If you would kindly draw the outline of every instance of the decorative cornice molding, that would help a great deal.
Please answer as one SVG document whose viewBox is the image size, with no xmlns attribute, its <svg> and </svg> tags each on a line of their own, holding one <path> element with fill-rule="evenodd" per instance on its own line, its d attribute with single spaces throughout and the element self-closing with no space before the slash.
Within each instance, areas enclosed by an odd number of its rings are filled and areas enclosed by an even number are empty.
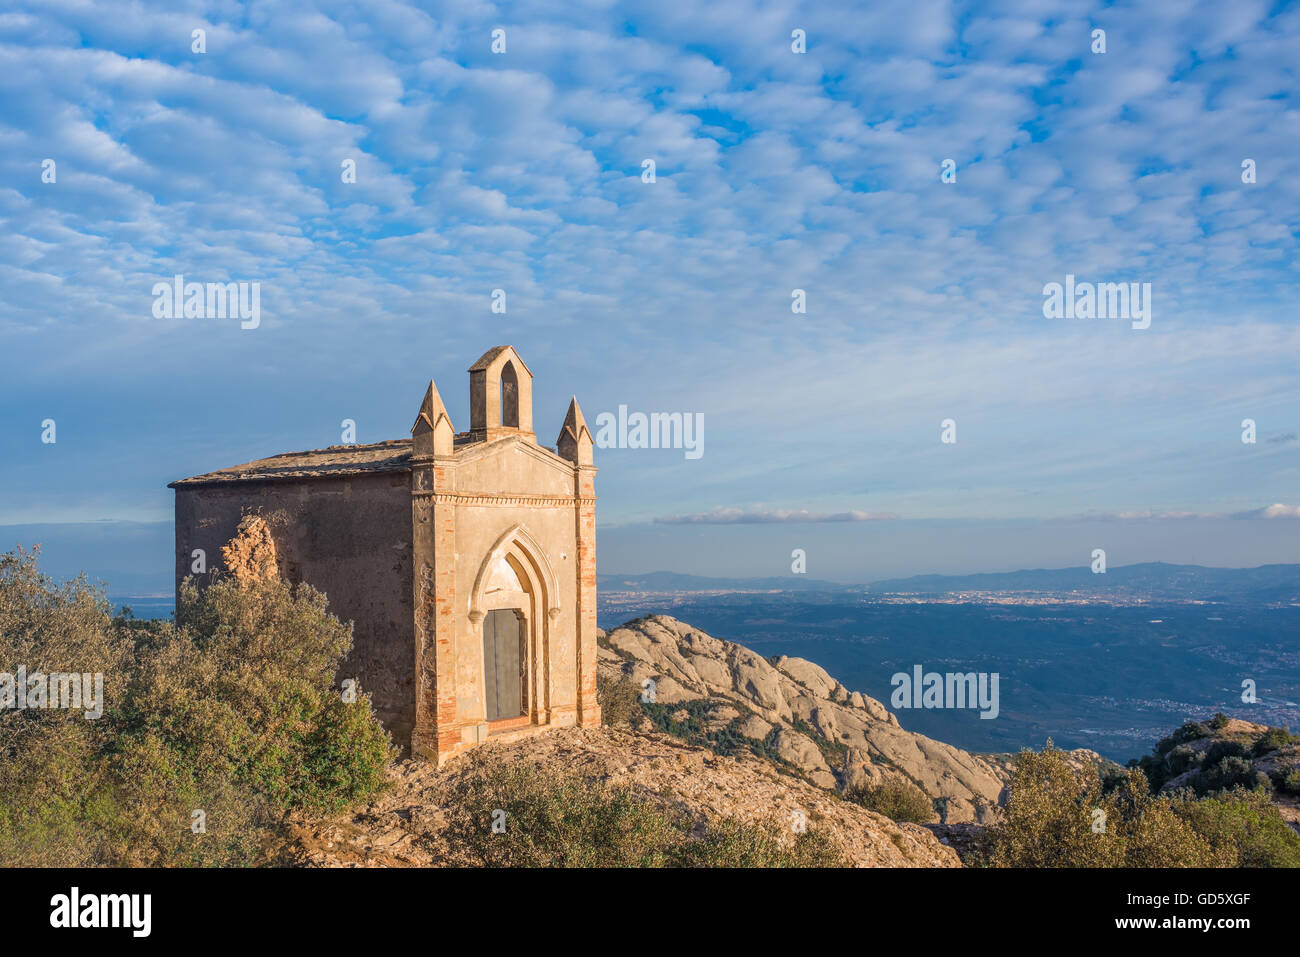
<svg viewBox="0 0 1300 957">
<path fill-rule="evenodd" d="M 570 507 L 595 503 L 597 497 L 565 496 L 545 496 L 492 493 L 475 493 L 412 489 L 412 496 L 418 498 L 432 498 L 436 504 L 447 504 L 477 506 L 492 505 L 506 507 L 528 506 L 533 507 Z"/>
</svg>

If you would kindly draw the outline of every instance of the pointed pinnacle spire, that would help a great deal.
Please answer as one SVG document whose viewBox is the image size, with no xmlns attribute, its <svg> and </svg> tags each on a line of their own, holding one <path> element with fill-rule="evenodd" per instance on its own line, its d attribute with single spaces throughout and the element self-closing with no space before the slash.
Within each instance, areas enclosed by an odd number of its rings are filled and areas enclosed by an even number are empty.
<svg viewBox="0 0 1300 957">
<path fill-rule="evenodd" d="M 436 421 L 439 412 L 445 414 L 445 407 L 437 390 L 434 382 L 431 378 L 422 403 L 420 411 L 430 417 L 431 421 Z"/>
<path fill-rule="evenodd" d="M 561 430 L 567 429 L 571 431 L 575 439 L 585 430 L 590 434 L 575 395 L 573 396 Z"/>
<path fill-rule="evenodd" d="M 562 457 L 578 465 L 589 465 L 593 464 L 592 451 L 594 443 L 576 398 L 572 397 L 570 405 L 556 445 L 557 453 Z"/>
<path fill-rule="evenodd" d="M 451 455 L 454 448 L 454 430 L 449 416 L 432 380 L 431 380 L 411 431 L 413 439 L 413 453 L 419 457 L 438 455 Z"/>
<path fill-rule="evenodd" d="M 419 412 L 411 430 L 413 434 L 423 425 L 423 431 L 431 431 L 437 423 L 440 417 L 446 417 L 450 420 L 433 380 L 431 379 L 421 404 Z"/>
</svg>

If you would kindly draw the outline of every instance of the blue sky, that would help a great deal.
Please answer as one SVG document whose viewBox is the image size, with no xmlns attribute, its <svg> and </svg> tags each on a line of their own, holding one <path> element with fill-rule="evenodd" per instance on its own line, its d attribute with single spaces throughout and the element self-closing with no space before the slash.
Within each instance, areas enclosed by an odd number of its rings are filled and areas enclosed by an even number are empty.
<svg viewBox="0 0 1300 957">
<path fill-rule="evenodd" d="M 538 439 L 553 443 L 572 392 L 589 418 L 618 409 L 704 414 L 704 455 L 688 461 L 680 450 L 598 449 L 602 569 L 757 574 L 788 572 L 790 547 L 809 549 L 809 573 L 829 579 L 1086 563 L 1088 543 L 1122 542 L 1120 559 L 1239 564 L 1300 560 L 1300 423 L 1297 235 L 1300 206 L 1300 11 L 1294 3 L 875 3 L 545 4 L 45 2 L 0 12 L 0 525 L 170 520 L 169 480 L 281 451 L 335 444 L 348 417 L 362 442 L 405 435 L 429 377 L 435 378 L 458 429 L 468 426 L 466 367 L 490 345 L 512 342 L 534 371 Z M 259 281 L 262 323 L 154 318 L 152 287 L 180 272 L 190 281 Z M 1044 319 L 1043 286 L 1066 278 L 1152 284 L 1150 328 L 1115 319 Z M 956 420 L 957 443 L 940 443 L 940 422 Z M 807 314 L 790 312 L 793 289 L 806 290 Z M 1257 421 L 1258 442 L 1242 443 L 1242 419 Z M 507 291 L 506 314 L 489 309 L 495 288 Z M 41 443 L 43 420 L 57 422 L 57 443 Z M 1105 29 L 1106 52 L 1092 53 L 1092 30 Z M 56 182 L 41 182 L 44 159 L 56 161 Z M 192 52 L 193 30 L 206 31 L 206 53 Z M 793 30 L 806 32 L 806 53 L 791 51 Z M 642 182 L 643 159 L 656 161 L 655 183 Z M 955 161 L 956 182 L 941 182 L 943 160 Z M 505 30 L 506 53 L 490 50 L 496 28 Z M 1243 160 L 1255 161 L 1256 182 L 1242 183 Z"/>
</svg>

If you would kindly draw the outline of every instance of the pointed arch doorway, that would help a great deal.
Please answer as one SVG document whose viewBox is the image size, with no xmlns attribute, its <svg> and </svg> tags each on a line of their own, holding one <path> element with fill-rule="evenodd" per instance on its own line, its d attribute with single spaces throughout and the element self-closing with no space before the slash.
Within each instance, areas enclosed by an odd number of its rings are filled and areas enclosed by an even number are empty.
<svg viewBox="0 0 1300 957">
<path fill-rule="evenodd" d="M 514 526 L 497 540 L 481 567 L 472 596 L 470 620 L 478 623 L 481 646 L 483 720 L 489 735 L 512 731 L 531 724 L 549 724 L 551 708 L 551 684 L 548 628 L 559 612 L 550 599 L 556 590 L 549 564 L 532 538 L 521 526 Z"/>
</svg>

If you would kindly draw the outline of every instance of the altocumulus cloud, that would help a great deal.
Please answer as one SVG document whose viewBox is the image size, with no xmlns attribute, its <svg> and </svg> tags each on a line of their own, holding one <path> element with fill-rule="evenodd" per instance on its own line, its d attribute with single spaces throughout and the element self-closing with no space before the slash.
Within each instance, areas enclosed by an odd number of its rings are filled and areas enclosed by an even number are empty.
<svg viewBox="0 0 1300 957">
<path fill-rule="evenodd" d="M 1300 518 L 1300 506 L 1283 504 L 1279 503 L 1235 514 L 1231 517 L 1243 519 L 1293 519 Z"/>
<path fill-rule="evenodd" d="M 801 5 L 721 0 L 702 9 L 640 4 L 258 2 L 249 6 L 116 0 L 88 4 L 17 0 L 0 25 L 0 435 L 24 436 L 47 415 L 60 419 L 60 446 L 16 440 L 6 448 L 0 520 L 170 517 L 162 481 L 264 451 L 328 445 L 345 415 L 376 439 L 405 433 L 408 383 L 463 374 L 452 358 L 511 340 L 539 372 L 538 425 L 553 430 L 573 387 L 586 408 L 685 409 L 709 417 L 709 457 L 677 464 L 613 452 L 601 457 L 603 519 L 706 512 L 717 501 L 762 501 L 771 488 L 770 462 L 801 462 L 782 492 L 811 516 L 723 521 L 864 521 L 824 517 L 870 474 L 872 497 L 856 504 L 933 517 L 1068 515 L 1083 501 L 1110 512 L 1176 503 L 1209 515 L 1286 495 L 1275 468 L 1239 446 L 1237 421 L 1300 422 L 1294 381 L 1300 180 L 1293 172 L 1299 7 L 1279 3 L 1061 4 L 912 0 Z M 1120 323 L 1044 321 L 1041 287 L 1066 275 L 1153 283 L 1154 325 L 1139 339 Z M 194 281 L 260 281 L 264 320 L 257 331 L 152 317 L 152 286 L 179 273 Z M 223 397 L 182 435 L 166 394 Z M 508 325 L 486 334 L 490 290 L 509 291 Z M 938 422 L 955 414 L 962 444 L 940 445 Z M 81 468 L 51 468 L 52 452 L 75 448 Z M 1107 28 L 1108 53 L 1089 53 L 1090 29 Z M 491 30 L 505 24 L 509 53 L 491 53 Z M 793 289 L 807 291 L 808 314 L 791 314 Z M 134 455 L 124 456 L 119 423 L 131 423 Z M 807 53 L 790 51 L 794 27 L 807 31 Z M 1244 158 L 1258 163 L 1258 182 L 1241 182 Z M 193 29 L 207 29 L 206 53 L 191 51 Z M 957 181 L 939 182 L 943 159 L 956 162 Z M 44 159 L 57 162 L 57 182 L 41 182 Z M 655 183 L 641 179 L 646 158 L 658 164 Z"/>
</svg>

